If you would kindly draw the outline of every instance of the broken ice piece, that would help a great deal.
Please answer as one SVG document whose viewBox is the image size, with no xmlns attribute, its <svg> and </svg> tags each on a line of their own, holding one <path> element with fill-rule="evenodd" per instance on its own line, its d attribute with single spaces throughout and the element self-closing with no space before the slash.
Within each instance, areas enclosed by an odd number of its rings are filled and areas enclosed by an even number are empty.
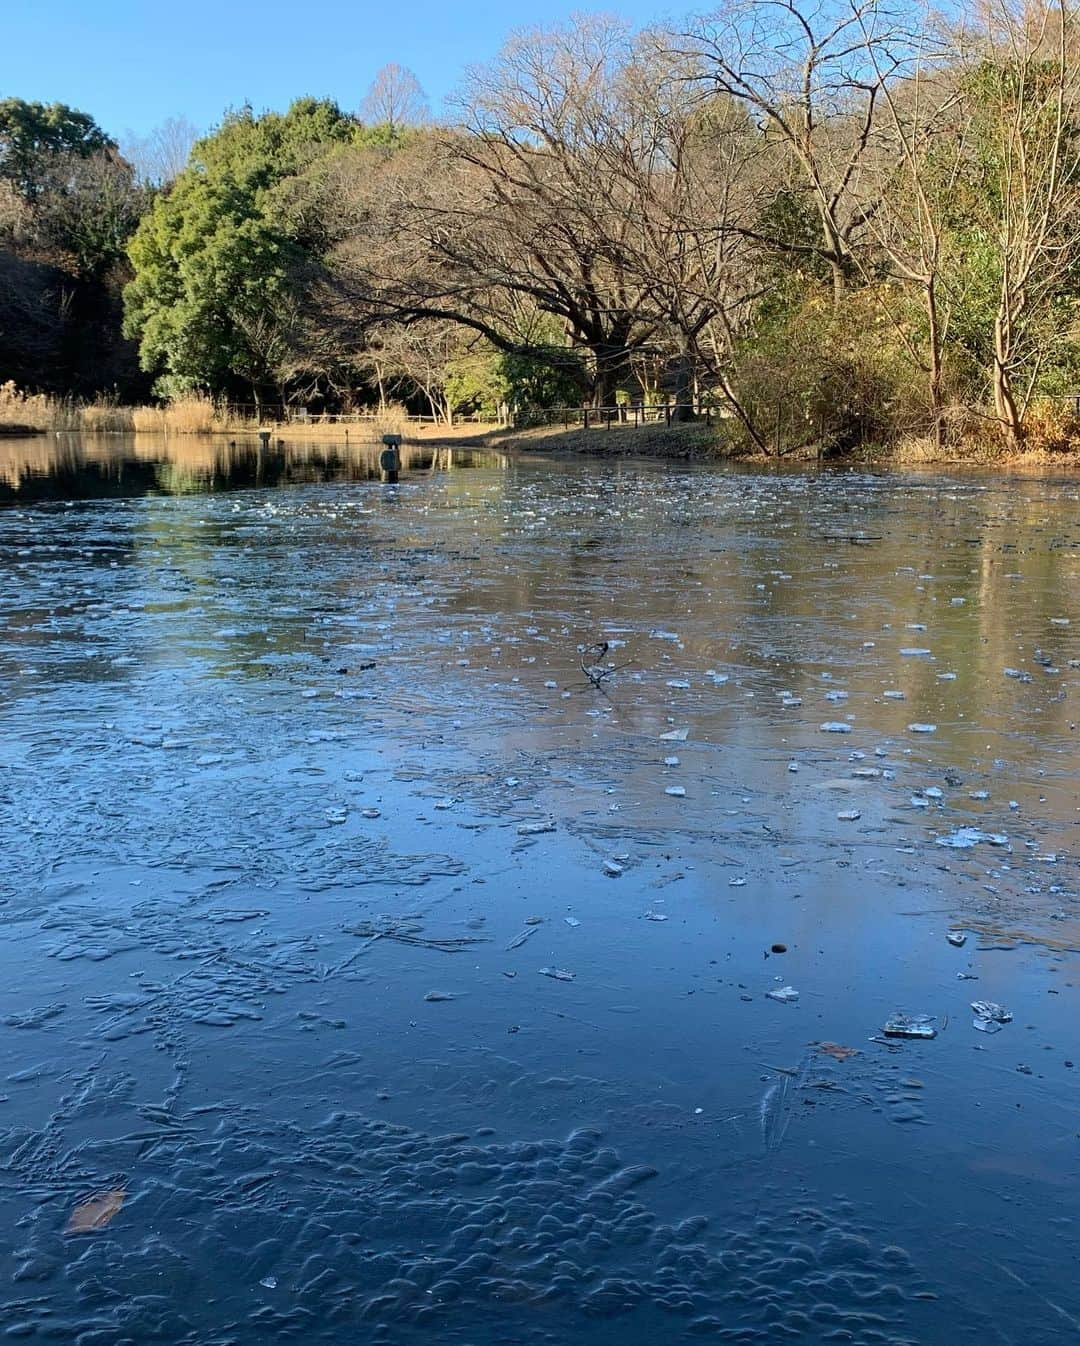
<svg viewBox="0 0 1080 1346">
<path fill-rule="evenodd" d="M 552 832 L 556 831 L 556 825 L 554 821 L 550 820 L 522 823 L 517 828 L 517 834 L 521 836 L 529 836 Z"/>
<path fill-rule="evenodd" d="M 834 721 L 830 721 L 821 724 L 820 728 L 822 732 L 841 733 L 850 733 L 852 728 L 850 724 L 844 722 Z"/>
<path fill-rule="evenodd" d="M 663 922 L 669 919 L 667 914 L 654 912 L 650 910 L 644 913 L 644 919 L 656 922 Z"/>
<path fill-rule="evenodd" d="M 936 844 L 952 848 L 968 849 L 973 847 L 982 841 L 995 846 L 1008 846 L 1008 837 L 1004 834 L 992 834 L 970 826 L 965 826 L 957 829 L 951 833 L 936 839 Z"/>
<path fill-rule="evenodd" d="M 909 732 L 918 733 L 934 733 L 937 729 L 937 725 L 932 723 L 922 723 L 916 722 L 908 725 Z"/>
<path fill-rule="evenodd" d="M 568 916 L 564 918 L 564 922 L 572 928 L 580 927 L 581 922 L 576 917 Z"/>
<path fill-rule="evenodd" d="M 933 1039 L 937 1034 L 933 1016 L 923 1015 L 911 1015 L 901 1012 L 894 1012 L 883 1026 L 882 1031 L 885 1036 L 918 1039 Z"/>
<path fill-rule="evenodd" d="M 665 794 L 677 798 L 681 798 L 686 796 L 686 791 L 684 787 L 680 786 L 670 786 L 665 789 Z"/>
<path fill-rule="evenodd" d="M 858 820 L 861 816 L 859 809 L 846 809 L 838 812 L 836 816 L 839 821 L 853 821 Z"/>
<path fill-rule="evenodd" d="M 784 986 L 772 989 L 766 992 L 766 998 L 770 998 L 781 1003 L 793 1003 L 799 999 L 799 992 L 791 986 Z"/>
<path fill-rule="evenodd" d="M 688 739 L 689 728 L 679 728 L 660 734 L 660 741 L 684 742 Z"/>
<path fill-rule="evenodd" d="M 996 1002 L 984 1001 L 971 1002 L 971 1008 L 975 1016 L 973 1020 L 973 1028 L 985 1033 L 995 1033 L 1001 1030 L 1003 1025 L 1012 1021 L 1013 1017 L 1012 1013 Z"/>
<path fill-rule="evenodd" d="M 562 981 L 571 981 L 575 979 L 575 973 L 557 968 L 549 967 L 545 967 L 538 970 L 541 974 L 554 979 Z"/>
<path fill-rule="evenodd" d="M 930 656 L 931 652 L 928 648 L 916 647 L 905 647 L 900 650 L 901 656 L 912 657 L 921 657 Z"/>
<path fill-rule="evenodd" d="M 949 944 L 955 947 L 961 947 L 965 944 L 967 937 L 966 933 L 961 930 L 951 930 L 947 932 L 946 937 Z"/>
<path fill-rule="evenodd" d="M 611 877 L 619 877 L 623 872 L 623 865 L 616 861 L 608 859 L 604 862 L 603 867 L 604 873 Z"/>
</svg>

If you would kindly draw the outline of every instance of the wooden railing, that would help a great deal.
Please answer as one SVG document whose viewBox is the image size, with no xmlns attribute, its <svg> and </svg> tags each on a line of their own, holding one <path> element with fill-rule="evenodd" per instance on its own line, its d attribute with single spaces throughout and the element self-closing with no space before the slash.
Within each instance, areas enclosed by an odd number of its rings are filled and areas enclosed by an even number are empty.
<svg viewBox="0 0 1080 1346">
<path fill-rule="evenodd" d="M 691 417 L 711 425 L 714 419 L 723 418 L 728 413 L 714 403 L 678 404 L 669 403 L 622 403 L 605 407 L 561 407 L 542 409 L 528 409 L 513 415 L 514 428 L 561 425 L 567 429 L 581 425 L 584 429 L 609 428 L 613 425 L 629 425 L 638 426 L 653 424 L 669 427 Z"/>
<path fill-rule="evenodd" d="M 414 424 L 446 424 L 445 419 L 429 414 L 403 414 L 397 411 L 381 411 L 371 408 L 350 412 L 308 412 L 306 408 L 279 404 L 229 403 L 227 409 L 228 415 L 237 419 L 269 424 L 315 424 L 370 425 L 386 421 Z M 450 424 L 491 424 L 490 419 L 473 413 L 455 414 Z"/>
</svg>

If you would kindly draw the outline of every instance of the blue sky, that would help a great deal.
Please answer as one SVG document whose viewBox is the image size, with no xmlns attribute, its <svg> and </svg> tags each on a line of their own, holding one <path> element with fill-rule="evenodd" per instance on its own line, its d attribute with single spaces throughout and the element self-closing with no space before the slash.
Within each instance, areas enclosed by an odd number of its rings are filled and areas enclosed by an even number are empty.
<svg viewBox="0 0 1080 1346">
<path fill-rule="evenodd" d="M 140 135 L 170 116 L 184 115 L 203 130 L 218 121 L 225 108 L 249 101 L 257 109 L 282 108 L 299 95 L 331 96 L 349 111 L 356 108 L 377 69 L 391 60 L 414 69 L 436 109 L 469 64 L 490 58 L 513 28 L 557 21 L 576 11 L 615 11 L 638 24 L 684 10 L 660 0 L 623 0 L 617 5 L 548 0 L 539 8 L 522 0 L 467 4 L 421 0 L 351 3 L 345 0 L 83 0 L 0 0 L 0 97 L 15 96 L 34 101 L 63 101 L 90 113 L 114 137 L 130 129 Z"/>
</svg>

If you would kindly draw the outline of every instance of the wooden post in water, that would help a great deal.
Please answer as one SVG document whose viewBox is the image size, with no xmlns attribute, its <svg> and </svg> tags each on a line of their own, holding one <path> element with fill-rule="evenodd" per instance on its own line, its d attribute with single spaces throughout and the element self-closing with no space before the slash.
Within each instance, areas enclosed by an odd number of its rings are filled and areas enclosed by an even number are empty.
<svg viewBox="0 0 1080 1346">
<path fill-rule="evenodd" d="M 380 472 L 382 482 L 390 484 L 397 483 L 399 479 L 400 459 L 399 449 L 401 442 L 401 435 L 388 433 L 382 436 L 383 447 L 379 459 Z"/>
<path fill-rule="evenodd" d="M 271 436 L 271 431 L 260 429 L 258 433 L 260 448 L 264 450 L 269 448 Z"/>
</svg>

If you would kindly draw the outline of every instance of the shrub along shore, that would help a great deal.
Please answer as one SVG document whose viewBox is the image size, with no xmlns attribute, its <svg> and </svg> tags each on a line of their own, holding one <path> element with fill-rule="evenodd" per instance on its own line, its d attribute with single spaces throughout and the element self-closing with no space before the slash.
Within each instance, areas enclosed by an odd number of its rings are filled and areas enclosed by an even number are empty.
<svg viewBox="0 0 1080 1346">
<path fill-rule="evenodd" d="M 452 426 L 410 419 L 402 407 L 391 406 L 363 421 L 279 420 L 237 414 L 195 395 L 162 405 L 126 406 L 107 400 L 84 402 L 41 395 L 21 395 L 9 385 L 0 385 L 0 436 L 74 433 L 88 435 L 130 434 L 255 436 L 263 429 L 285 443 L 371 444 L 387 433 L 401 434 L 406 442 L 428 445 L 487 448 L 507 452 L 552 456 L 637 457 L 691 461 L 733 459 L 801 463 L 829 460 L 930 464 L 973 463 L 989 465 L 1036 464 L 1080 466 L 1080 424 L 1073 415 L 1052 409 L 1042 418 L 1031 417 L 1032 431 L 1021 448 L 1009 448 L 996 434 L 984 434 L 961 444 L 937 445 L 931 438 L 910 436 L 890 445 L 870 442 L 839 451 L 827 442 L 803 442 L 779 448 L 749 444 L 729 419 L 707 423 L 702 417 L 669 425 L 594 424 L 593 428 L 550 426 L 522 429 L 491 423 L 462 422 Z"/>
</svg>

